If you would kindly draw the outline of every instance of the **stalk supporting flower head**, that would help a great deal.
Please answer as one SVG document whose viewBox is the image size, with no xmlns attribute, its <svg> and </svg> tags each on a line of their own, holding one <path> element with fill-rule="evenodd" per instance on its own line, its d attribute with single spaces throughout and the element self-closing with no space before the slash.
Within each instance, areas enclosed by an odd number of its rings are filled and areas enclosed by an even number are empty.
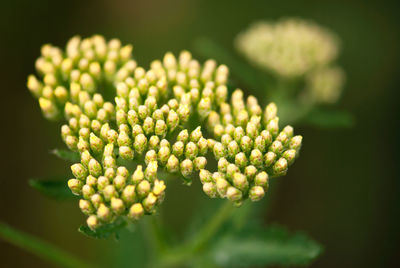
<svg viewBox="0 0 400 268">
<path fill-rule="evenodd" d="M 239 206 L 245 199 L 260 200 L 267 191 L 269 178 L 284 175 L 299 153 L 302 137 L 293 135 L 293 128 L 289 126 L 279 130 L 276 104 L 271 103 L 263 111 L 255 97 L 249 96 L 245 101 L 242 90 L 236 89 L 228 99 L 228 68 L 209 59 L 202 65 L 185 50 L 176 58 L 172 53 L 166 53 L 163 59 L 153 61 L 148 70 L 138 66 L 131 56 L 132 45 L 123 45 L 117 38 L 107 42 L 102 36 L 96 35 L 89 38 L 74 37 L 68 42 L 65 51 L 50 45 L 43 46 L 41 56 L 35 64 L 40 78 L 31 75 L 28 79 L 28 88 L 38 100 L 44 116 L 52 120 L 64 120 L 60 135 L 70 150 L 80 153 L 81 161 L 71 166 L 73 178 L 68 181 L 68 186 L 74 194 L 81 197 L 79 205 L 83 213 L 88 214 L 87 223 L 90 228 L 95 229 L 122 216 L 136 220 L 147 214 L 152 214 L 164 199 L 166 184 L 158 175 L 160 168 L 169 173 L 180 174 L 185 184 L 191 184 L 193 178 L 199 175 L 205 193 L 211 197 L 227 198 Z M 207 157 L 214 155 L 219 167 L 215 172 L 207 170 Z M 194 118 L 201 118 L 196 128 L 190 130 L 187 123 Z M 136 167 L 129 166 L 130 160 Z"/>
</svg>

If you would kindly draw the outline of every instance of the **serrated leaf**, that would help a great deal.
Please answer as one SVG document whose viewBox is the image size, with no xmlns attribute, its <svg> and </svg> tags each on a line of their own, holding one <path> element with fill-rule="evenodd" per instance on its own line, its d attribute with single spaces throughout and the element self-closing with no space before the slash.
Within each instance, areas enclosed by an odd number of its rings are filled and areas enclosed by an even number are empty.
<svg viewBox="0 0 400 268">
<path fill-rule="evenodd" d="M 346 111 L 335 110 L 331 110 L 319 108 L 320 109 L 314 109 L 303 119 L 306 123 L 320 127 L 327 128 L 351 128 L 354 124 L 355 120 L 353 115 Z"/>
<path fill-rule="evenodd" d="M 0 222 L 0 239 L 4 240 L 45 260 L 56 265 L 58 267 L 92 267 L 92 266 L 70 254 L 49 243 L 31 235 L 17 230 L 10 226 Z"/>
<path fill-rule="evenodd" d="M 66 180 L 44 179 L 39 179 L 33 178 L 35 179 L 30 179 L 28 182 L 30 186 L 39 192 L 48 197 L 57 200 L 71 200 L 75 198 L 76 198 L 76 196 L 72 194 L 70 189 L 68 188 Z"/>
<path fill-rule="evenodd" d="M 95 230 L 90 229 L 87 225 L 83 225 L 79 227 L 78 231 L 83 234 L 92 238 L 101 239 L 106 239 L 113 235 L 118 239 L 118 231 L 127 225 L 127 221 L 123 219 L 119 219 L 114 222 L 109 224 L 105 224 L 101 226 Z"/>
<path fill-rule="evenodd" d="M 291 234 L 284 228 L 275 226 L 275 227 L 264 228 L 247 226 L 243 232 L 227 235 L 214 242 L 214 246 L 209 253 L 214 261 L 219 265 L 226 267 L 241 267 L 254 266 L 277 265 L 306 265 L 319 256 L 322 251 L 322 247 L 317 243 L 309 238 L 305 234 L 299 233 Z"/>
<path fill-rule="evenodd" d="M 79 162 L 80 160 L 80 158 L 79 153 L 75 152 L 67 151 L 69 150 L 59 149 L 54 149 L 50 151 L 50 153 L 56 156 L 61 159 L 71 162 Z"/>
</svg>

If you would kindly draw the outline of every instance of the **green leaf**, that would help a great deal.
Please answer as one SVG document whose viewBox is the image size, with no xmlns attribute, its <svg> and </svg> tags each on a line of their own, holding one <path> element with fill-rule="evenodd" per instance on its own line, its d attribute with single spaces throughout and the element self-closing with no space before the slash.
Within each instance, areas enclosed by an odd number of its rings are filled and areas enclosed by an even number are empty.
<svg viewBox="0 0 400 268">
<path fill-rule="evenodd" d="M 72 194 L 70 189 L 68 188 L 66 180 L 44 179 L 39 179 L 33 178 L 35 179 L 30 179 L 29 182 L 28 182 L 30 186 L 44 195 L 50 198 L 61 201 L 64 200 L 71 200 L 76 198 L 76 196 Z"/>
<path fill-rule="evenodd" d="M 54 264 L 58 267 L 93 267 L 85 262 L 49 243 L 39 239 L 31 235 L 17 230 L 6 224 L 0 222 L 0 239 L 4 240 L 43 259 Z"/>
<path fill-rule="evenodd" d="M 277 265 L 307 265 L 322 253 L 322 247 L 302 233 L 291 234 L 284 228 L 275 226 L 267 228 L 262 228 L 253 226 L 247 226 L 244 231 L 239 233 L 229 234 L 214 242 L 214 245 L 210 252 L 212 259 L 219 265 L 227 267 L 241 267 L 254 266 Z"/>
<path fill-rule="evenodd" d="M 92 238 L 101 239 L 106 239 L 113 235 L 118 239 L 118 231 L 120 230 L 127 225 L 127 221 L 123 219 L 119 218 L 114 222 L 109 224 L 105 224 L 95 230 L 90 229 L 87 225 L 83 225 L 79 227 L 78 231 L 83 234 Z"/>
<path fill-rule="evenodd" d="M 267 74 L 261 74 L 256 70 L 247 64 L 244 63 L 229 53 L 229 51 L 212 40 L 205 37 L 203 37 L 196 40 L 194 44 L 194 50 L 201 55 L 205 57 L 215 59 L 221 63 L 226 64 L 229 68 L 233 75 L 241 81 L 249 86 L 253 89 L 259 89 L 266 86 L 268 78 Z"/>
<path fill-rule="evenodd" d="M 50 151 L 50 153 L 56 156 L 61 159 L 71 162 L 75 163 L 80 161 L 80 158 L 79 153 L 75 152 L 67 151 L 69 150 L 59 149 L 54 149 Z"/>
<path fill-rule="evenodd" d="M 346 111 L 335 110 L 331 110 L 319 108 L 315 108 L 304 118 L 304 122 L 312 125 L 324 128 L 349 128 L 353 126 L 355 122 L 354 116 Z"/>
</svg>

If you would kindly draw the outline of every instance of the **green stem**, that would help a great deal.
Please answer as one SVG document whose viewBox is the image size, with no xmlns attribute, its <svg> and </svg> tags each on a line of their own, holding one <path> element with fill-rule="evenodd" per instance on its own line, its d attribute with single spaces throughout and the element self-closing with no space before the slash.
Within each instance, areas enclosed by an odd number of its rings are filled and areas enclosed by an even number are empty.
<svg viewBox="0 0 400 268">
<path fill-rule="evenodd" d="M 6 224 L 0 222 L 0 238 L 43 259 L 52 263 L 60 267 L 94 267 L 56 247 L 31 235 L 24 233 L 13 228 Z"/>
<path fill-rule="evenodd" d="M 230 217 L 235 209 L 231 202 L 227 200 L 220 207 L 212 217 L 202 228 L 195 237 L 182 245 L 172 248 L 165 253 L 160 260 L 158 264 L 159 267 L 176 267 L 182 264 L 196 256 L 198 252 L 204 249 L 220 228 L 225 221 Z"/>
<path fill-rule="evenodd" d="M 197 252 L 201 250 L 206 246 L 210 239 L 212 239 L 223 223 L 231 216 L 233 211 L 234 211 L 234 207 L 230 201 L 226 200 L 224 204 L 220 206 L 220 207 L 207 224 L 198 232 L 197 236 L 193 239 L 192 246 L 193 252 Z"/>
</svg>

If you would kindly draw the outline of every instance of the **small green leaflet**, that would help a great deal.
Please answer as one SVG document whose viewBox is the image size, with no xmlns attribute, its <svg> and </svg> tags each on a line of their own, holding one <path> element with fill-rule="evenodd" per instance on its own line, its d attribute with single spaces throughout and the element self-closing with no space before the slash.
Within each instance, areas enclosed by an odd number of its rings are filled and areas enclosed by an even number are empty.
<svg viewBox="0 0 400 268">
<path fill-rule="evenodd" d="M 79 153 L 75 152 L 67 151 L 69 150 L 59 149 L 54 149 L 50 151 L 50 153 L 56 156 L 61 159 L 71 162 L 75 163 L 80 161 L 80 158 Z"/>
<path fill-rule="evenodd" d="M 274 265 L 307 265 L 322 253 L 322 247 L 304 234 L 300 233 L 291 234 L 284 228 L 276 226 L 265 228 L 248 226 L 241 232 L 233 234 L 228 234 L 215 241 L 213 246 L 209 253 L 216 264 L 226 267 L 240 267 Z"/>
<path fill-rule="evenodd" d="M 106 224 L 96 229 L 95 231 L 90 229 L 87 225 L 81 225 L 78 230 L 81 233 L 87 236 L 98 239 L 106 239 L 110 237 L 111 235 L 115 235 L 117 239 L 118 237 L 118 231 L 127 225 L 127 221 L 122 219 L 120 219 L 110 224 Z"/>
<path fill-rule="evenodd" d="M 38 179 L 34 178 L 29 180 L 29 185 L 36 190 L 42 194 L 50 198 L 57 200 L 71 200 L 77 197 L 70 192 L 72 191 L 67 187 L 67 182 L 65 179 L 61 180 L 56 180 L 55 178 L 51 179 Z"/>
</svg>

